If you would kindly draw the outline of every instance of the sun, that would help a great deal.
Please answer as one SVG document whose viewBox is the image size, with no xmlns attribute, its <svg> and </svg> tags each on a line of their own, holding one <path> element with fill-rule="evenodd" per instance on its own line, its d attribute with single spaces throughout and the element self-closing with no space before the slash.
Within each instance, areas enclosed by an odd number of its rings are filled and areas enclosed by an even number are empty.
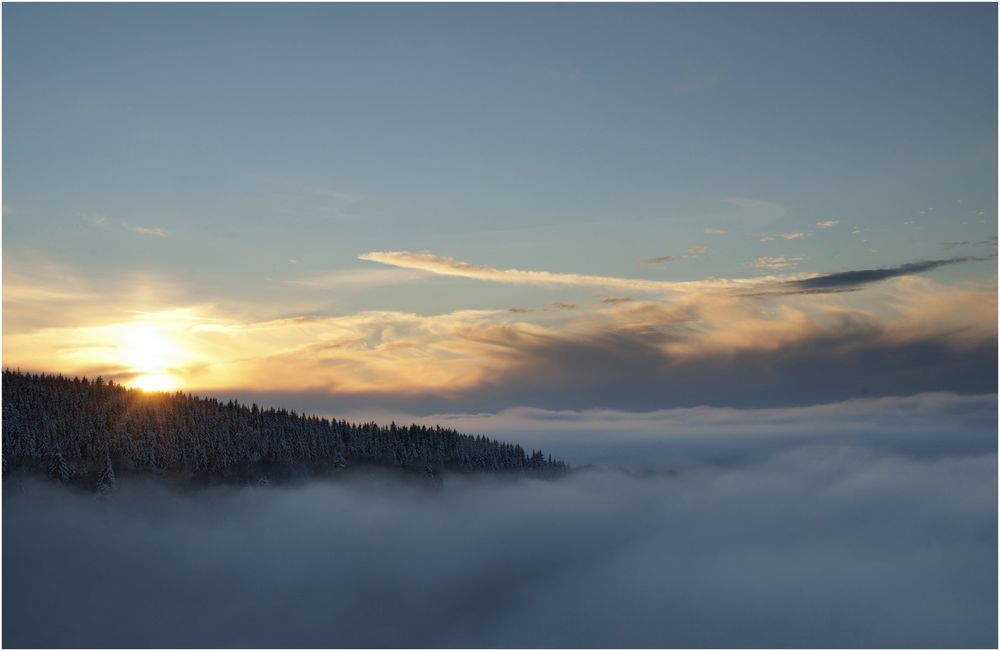
<svg viewBox="0 0 1000 651">
<path fill-rule="evenodd" d="M 146 392 L 160 392 L 171 391 L 177 388 L 178 385 L 175 378 L 166 374 L 146 374 L 135 377 L 131 382 L 131 386 Z"/>
<path fill-rule="evenodd" d="M 175 390 L 178 386 L 178 380 L 168 372 L 175 366 L 181 352 L 165 335 L 162 328 L 152 323 L 130 325 L 125 335 L 123 345 L 126 355 L 126 361 L 137 375 L 131 380 L 130 385 L 141 390 L 151 392 Z"/>
</svg>

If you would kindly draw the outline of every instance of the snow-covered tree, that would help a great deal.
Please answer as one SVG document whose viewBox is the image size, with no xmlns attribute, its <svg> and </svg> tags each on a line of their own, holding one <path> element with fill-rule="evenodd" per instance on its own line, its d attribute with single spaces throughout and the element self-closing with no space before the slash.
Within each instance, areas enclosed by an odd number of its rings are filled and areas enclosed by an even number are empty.
<svg viewBox="0 0 1000 651">
<path fill-rule="evenodd" d="M 105 495 L 114 491 L 116 487 L 116 479 L 111 460 L 108 456 L 105 461 L 104 466 L 98 477 L 97 484 L 97 488 L 98 492 Z"/>
<path fill-rule="evenodd" d="M 426 470 L 428 463 L 438 475 L 443 471 L 476 472 L 546 472 L 563 470 L 565 466 L 535 450 L 529 457 L 521 447 L 438 427 L 351 423 L 296 414 L 283 409 L 271 409 L 182 394 L 148 394 L 112 383 L 4 370 L 2 383 L 3 469 L 49 473 L 63 481 L 67 470 L 73 478 L 92 477 L 96 474 L 114 476 L 111 459 L 121 474 L 150 471 L 224 480 L 251 481 L 262 476 L 281 478 L 304 472 L 321 472 L 357 464 L 369 464 L 405 467 L 407 472 Z"/>
<path fill-rule="evenodd" d="M 50 478 L 63 482 L 68 482 L 72 477 L 72 470 L 65 460 L 61 452 L 57 452 L 53 457 L 48 468 L 48 474 Z"/>
</svg>

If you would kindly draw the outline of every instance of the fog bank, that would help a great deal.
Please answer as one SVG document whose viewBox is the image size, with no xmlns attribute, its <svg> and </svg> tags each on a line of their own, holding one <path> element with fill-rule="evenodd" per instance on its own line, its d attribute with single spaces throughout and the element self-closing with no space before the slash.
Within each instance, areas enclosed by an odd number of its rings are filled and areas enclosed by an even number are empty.
<svg viewBox="0 0 1000 651">
<path fill-rule="evenodd" d="M 8 646 L 468 647 L 505 646 L 727 647 L 898 646 L 995 647 L 997 640 L 996 452 L 917 457 L 881 447 L 823 444 L 785 448 L 745 464 L 689 466 L 675 475 L 584 470 L 561 480 L 450 478 L 438 489 L 399 485 L 384 476 L 263 488 L 221 488 L 180 493 L 155 482 L 123 481 L 110 500 L 35 482 L 6 487 L 3 509 L 3 645 Z"/>
</svg>

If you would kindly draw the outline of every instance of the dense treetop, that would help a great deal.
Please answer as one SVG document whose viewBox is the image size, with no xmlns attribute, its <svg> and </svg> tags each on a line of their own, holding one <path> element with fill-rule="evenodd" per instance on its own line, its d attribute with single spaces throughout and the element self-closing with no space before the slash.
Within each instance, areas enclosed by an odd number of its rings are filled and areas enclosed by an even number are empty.
<svg viewBox="0 0 1000 651">
<path fill-rule="evenodd" d="M 106 488 L 118 475 L 148 472 L 214 480 L 285 478 L 306 474 L 333 471 L 357 464 L 381 465 L 437 476 L 443 471 L 470 472 L 558 472 L 567 467 L 536 450 L 528 455 L 520 446 L 438 427 L 354 423 L 304 415 L 282 409 L 267 409 L 181 393 L 147 393 L 110 382 L 4 370 L 3 375 L 3 472 L 19 469 L 47 472 L 52 478 Z"/>
</svg>

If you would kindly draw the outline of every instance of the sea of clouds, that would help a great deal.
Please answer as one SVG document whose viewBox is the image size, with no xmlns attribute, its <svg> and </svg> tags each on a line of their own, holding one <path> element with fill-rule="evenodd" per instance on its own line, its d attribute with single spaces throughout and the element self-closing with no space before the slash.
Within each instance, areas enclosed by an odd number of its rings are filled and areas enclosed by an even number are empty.
<svg viewBox="0 0 1000 651">
<path fill-rule="evenodd" d="M 618 465 L 581 470 L 559 479 L 448 476 L 440 487 L 401 481 L 383 472 L 286 485 L 181 489 L 153 481 L 125 479 L 109 499 L 39 481 L 6 482 L 3 505 L 3 646 L 8 647 L 338 647 L 850 647 L 995 647 L 997 643 L 997 476 L 996 397 L 931 396 L 819 407 L 807 412 L 646 414 L 659 425 L 627 431 L 641 416 L 508 413 L 494 417 L 554 423 L 545 435 L 586 458 L 599 456 L 616 426 L 629 452 Z M 655 451 L 655 464 L 636 463 L 642 450 Z M 662 433 L 663 419 L 673 420 L 673 434 Z"/>
</svg>

